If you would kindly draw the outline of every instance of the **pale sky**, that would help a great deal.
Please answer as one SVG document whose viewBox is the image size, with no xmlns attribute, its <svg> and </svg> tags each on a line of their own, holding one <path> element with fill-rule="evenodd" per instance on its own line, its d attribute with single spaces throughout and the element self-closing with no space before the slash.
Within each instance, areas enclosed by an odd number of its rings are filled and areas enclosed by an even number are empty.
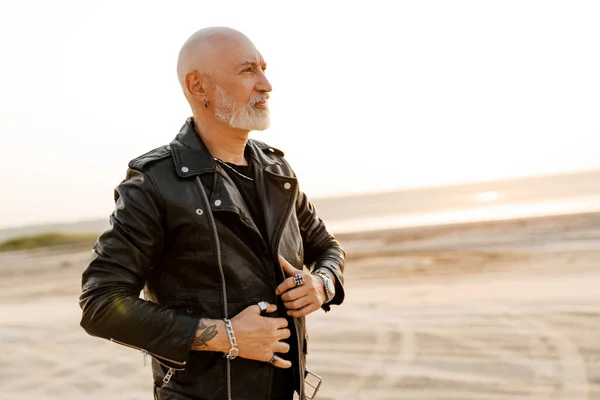
<svg viewBox="0 0 600 400">
<path fill-rule="evenodd" d="M 299 176 L 302 189 L 312 197 L 445 184 L 600 168 L 600 1 L 305 1 L 299 2 L 277 1 L 19 1 L 0 3 L 0 188 L 0 227 L 107 217 L 113 207 L 112 190 L 123 179 L 128 160 L 171 140 L 190 113 L 177 82 L 175 68 L 179 47 L 193 31 L 213 24 L 237 28 L 249 36 L 265 57 L 273 90 L 271 100 L 272 128 L 251 135 L 283 150 Z"/>
</svg>

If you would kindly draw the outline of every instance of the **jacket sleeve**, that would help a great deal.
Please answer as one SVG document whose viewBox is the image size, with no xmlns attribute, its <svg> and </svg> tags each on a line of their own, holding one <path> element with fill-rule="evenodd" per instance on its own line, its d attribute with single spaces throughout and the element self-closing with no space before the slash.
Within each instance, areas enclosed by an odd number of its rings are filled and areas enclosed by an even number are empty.
<svg viewBox="0 0 600 400">
<path fill-rule="evenodd" d="M 345 295 L 343 284 L 343 280 L 344 262 L 345 254 L 338 241 L 327 230 L 324 223 L 317 215 L 316 209 L 304 193 L 300 191 L 297 198 L 296 207 L 297 216 L 304 247 L 304 260 L 306 265 L 310 268 L 311 272 L 323 268 L 328 269 L 335 283 L 335 296 L 329 303 L 324 304 L 322 308 L 326 311 L 330 311 L 330 305 L 338 305 L 343 302 Z"/>
<path fill-rule="evenodd" d="M 82 312 L 81 326 L 91 335 L 113 340 L 143 350 L 166 361 L 171 361 L 181 366 L 187 362 L 193 337 L 199 320 L 180 310 L 170 309 L 139 298 L 149 272 L 160 256 L 163 249 L 162 208 L 156 187 L 149 173 L 129 169 L 126 178 L 115 190 L 115 208 L 110 217 L 111 227 L 99 237 L 93 249 L 94 258 L 82 274 L 82 291 L 79 301 Z"/>
</svg>

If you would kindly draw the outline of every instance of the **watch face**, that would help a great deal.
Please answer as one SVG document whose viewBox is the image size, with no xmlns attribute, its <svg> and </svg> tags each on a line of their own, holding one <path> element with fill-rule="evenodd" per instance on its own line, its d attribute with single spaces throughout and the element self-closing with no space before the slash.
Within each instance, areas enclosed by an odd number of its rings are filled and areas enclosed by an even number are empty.
<svg viewBox="0 0 600 400">
<path fill-rule="evenodd" d="M 328 273 L 324 271 L 320 270 L 314 273 L 322 277 L 327 298 L 326 300 L 327 302 L 331 300 L 335 295 L 335 289 L 333 285 L 332 281 Z"/>
<path fill-rule="evenodd" d="M 328 301 L 332 299 L 334 296 L 334 288 L 332 282 L 330 278 L 327 278 L 325 281 L 325 289 L 327 293 Z"/>
</svg>

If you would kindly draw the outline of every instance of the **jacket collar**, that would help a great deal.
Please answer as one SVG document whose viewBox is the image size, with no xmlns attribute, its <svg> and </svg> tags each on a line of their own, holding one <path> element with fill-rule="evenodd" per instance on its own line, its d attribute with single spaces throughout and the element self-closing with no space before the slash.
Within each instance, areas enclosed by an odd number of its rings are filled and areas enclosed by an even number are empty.
<svg viewBox="0 0 600 400">
<path fill-rule="evenodd" d="M 215 162 L 212 156 L 195 129 L 194 121 L 191 116 L 186 121 L 170 145 L 177 174 L 181 177 L 188 177 L 203 174 L 207 172 L 214 172 L 215 168 Z M 246 153 L 249 159 L 255 162 L 256 166 L 262 170 L 272 165 L 280 164 L 279 162 L 271 159 L 265 153 L 270 150 L 265 144 L 249 139 L 246 146 Z"/>
</svg>

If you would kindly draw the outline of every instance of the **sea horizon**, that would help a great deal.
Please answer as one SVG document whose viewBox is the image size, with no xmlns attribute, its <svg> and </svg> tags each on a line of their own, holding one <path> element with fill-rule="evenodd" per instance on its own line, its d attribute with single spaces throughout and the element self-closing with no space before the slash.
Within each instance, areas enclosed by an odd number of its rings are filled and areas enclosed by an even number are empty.
<svg viewBox="0 0 600 400">
<path fill-rule="evenodd" d="M 333 234 L 393 229 L 398 228 L 452 224 L 557 215 L 586 213 L 600 211 L 600 170 L 471 183 L 344 195 L 337 197 L 314 198 L 313 202 L 320 216 Z M 20 236 L 51 232 L 86 233 L 99 233 L 110 227 L 107 214 L 105 218 L 96 218 L 77 221 L 9 227 L 0 229 L 0 241 Z"/>
</svg>

